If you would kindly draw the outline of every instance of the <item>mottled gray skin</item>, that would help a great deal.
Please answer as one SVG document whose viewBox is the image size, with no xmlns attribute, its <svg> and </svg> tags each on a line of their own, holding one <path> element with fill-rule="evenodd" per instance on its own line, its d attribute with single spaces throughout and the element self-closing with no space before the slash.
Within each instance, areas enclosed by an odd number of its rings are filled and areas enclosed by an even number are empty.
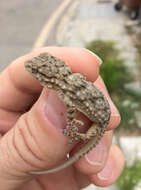
<svg viewBox="0 0 141 190">
<path fill-rule="evenodd" d="M 84 75 L 77 73 L 72 73 L 68 65 L 59 59 L 53 56 L 48 53 L 43 53 L 38 56 L 32 59 L 27 61 L 25 64 L 26 69 L 41 83 L 41 85 L 45 86 L 56 91 L 61 100 L 63 101 L 67 108 L 67 126 L 63 133 L 71 138 L 71 142 L 79 140 L 83 140 L 87 142 L 82 149 L 61 166 L 57 167 L 57 168 L 46 171 L 30 172 L 36 174 L 43 174 L 52 173 L 60 170 L 70 165 L 87 153 L 94 147 L 96 146 L 103 135 L 109 122 L 111 112 L 109 104 L 106 98 L 102 92 L 91 82 L 87 81 Z M 83 122 L 75 119 L 75 114 L 77 110 L 82 113 L 94 123 L 86 133 L 80 133 L 78 130 L 78 125 L 83 125 Z"/>
</svg>

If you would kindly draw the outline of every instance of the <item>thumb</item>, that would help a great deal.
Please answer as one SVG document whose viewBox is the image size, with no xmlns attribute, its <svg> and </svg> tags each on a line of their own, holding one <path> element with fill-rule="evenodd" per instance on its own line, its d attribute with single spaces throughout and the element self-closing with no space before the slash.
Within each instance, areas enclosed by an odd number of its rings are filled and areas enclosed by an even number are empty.
<svg viewBox="0 0 141 190">
<path fill-rule="evenodd" d="M 3 189 L 9 190 L 14 189 L 20 186 L 24 183 L 32 178 L 29 172 L 34 170 L 49 169 L 65 156 L 71 147 L 68 144 L 67 136 L 66 138 L 62 133 L 62 128 L 65 127 L 66 123 L 65 117 L 66 113 L 65 107 L 56 94 L 56 92 L 44 89 L 40 97 L 31 109 L 30 111 L 22 115 L 17 122 L 13 128 L 4 136 L 2 138 L 0 142 L 0 181 L 1 187 L 5 187 Z"/>
</svg>

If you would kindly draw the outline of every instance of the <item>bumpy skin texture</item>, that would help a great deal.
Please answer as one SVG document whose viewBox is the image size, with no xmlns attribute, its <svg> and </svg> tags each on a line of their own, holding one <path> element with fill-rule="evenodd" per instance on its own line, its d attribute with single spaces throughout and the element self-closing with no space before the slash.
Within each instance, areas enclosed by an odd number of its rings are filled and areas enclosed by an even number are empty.
<svg viewBox="0 0 141 190">
<path fill-rule="evenodd" d="M 51 170 L 46 171 L 30 172 L 36 174 L 43 174 L 52 173 L 60 170 L 70 165 L 87 153 L 94 147 L 96 146 L 103 135 L 109 122 L 111 112 L 109 104 L 106 98 L 102 92 L 91 82 L 87 81 L 84 75 L 77 73 L 72 73 L 68 65 L 61 60 L 53 56 L 48 53 L 43 53 L 38 56 L 33 58 L 34 59 L 28 60 L 25 64 L 25 68 L 44 86 L 57 91 L 59 97 L 63 101 L 67 108 L 67 126 L 63 133 L 71 138 L 70 142 L 79 140 L 83 140 L 87 142 L 82 149 L 72 157 L 65 163 L 63 165 Z M 94 123 L 89 129 L 86 133 L 80 133 L 78 130 L 78 125 L 83 125 L 83 122 L 75 119 L 75 114 L 77 110 L 82 113 L 90 119 Z"/>
</svg>

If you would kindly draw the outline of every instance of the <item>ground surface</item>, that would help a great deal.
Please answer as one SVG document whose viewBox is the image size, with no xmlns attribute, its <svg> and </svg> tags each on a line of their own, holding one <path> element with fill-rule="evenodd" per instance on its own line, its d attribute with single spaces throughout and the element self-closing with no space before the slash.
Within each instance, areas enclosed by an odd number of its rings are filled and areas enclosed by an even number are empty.
<svg viewBox="0 0 141 190">
<path fill-rule="evenodd" d="M 14 0 L 10 1 L 6 0 L 2 0 L 0 3 L 0 70 L 7 66 L 13 60 L 18 57 L 23 55 L 31 50 L 38 39 L 38 46 L 42 45 L 46 39 L 46 45 L 55 45 L 55 38 L 53 38 L 54 32 L 54 28 L 62 18 L 65 13 L 66 15 L 68 9 L 74 1 L 68 0 L 52 0 L 54 1 L 46 0 L 41 1 L 37 0 L 24 1 Z M 45 38 L 41 33 L 43 28 L 45 31 Z M 41 39 L 37 38 L 43 38 L 43 40 L 40 44 Z M 50 25 L 46 24 L 50 21 Z M 47 40 L 47 34 L 49 38 Z"/>
</svg>

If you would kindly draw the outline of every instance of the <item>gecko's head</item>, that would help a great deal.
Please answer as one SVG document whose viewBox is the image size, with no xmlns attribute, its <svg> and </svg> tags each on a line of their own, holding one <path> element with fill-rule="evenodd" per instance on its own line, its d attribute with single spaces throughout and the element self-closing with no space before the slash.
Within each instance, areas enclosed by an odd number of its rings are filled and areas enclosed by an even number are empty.
<svg viewBox="0 0 141 190">
<path fill-rule="evenodd" d="M 33 58 L 25 63 L 25 67 L 36 79 L 40 81 L 41 84 L 46 86 L 49 88 L 55 88 L 55 87 L 59 81 L 62 81 L 64 77 L 66 77 L 71 74 L 71 70 L 70 70 L 69 66 L 68 66 L 61 60 L 53 56 L 48 53 L 43 53 L 38 56 Z"/>
</svg>

